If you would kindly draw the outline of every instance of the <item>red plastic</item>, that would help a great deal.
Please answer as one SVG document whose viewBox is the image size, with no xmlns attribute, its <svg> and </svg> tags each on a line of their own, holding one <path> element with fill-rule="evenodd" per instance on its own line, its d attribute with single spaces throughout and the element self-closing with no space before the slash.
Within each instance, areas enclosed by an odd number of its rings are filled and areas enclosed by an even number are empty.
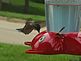
<svg viewBox="0 0 81 61">
<path fill-rule="evenodd" d="M 68 54 L 81 55 L 81 33 L 76 32 L 72 32 L 64 34 L 59 35 L 55 32 L 44 32 L 46 31 L 42 32 L 35 37 L 32 41 L 33 42 L 25 42 L 25 44 L 30 46 L 33 48 L 30 50 L 26 50 L 26 53 L 35 54 Z"/>
</svg>

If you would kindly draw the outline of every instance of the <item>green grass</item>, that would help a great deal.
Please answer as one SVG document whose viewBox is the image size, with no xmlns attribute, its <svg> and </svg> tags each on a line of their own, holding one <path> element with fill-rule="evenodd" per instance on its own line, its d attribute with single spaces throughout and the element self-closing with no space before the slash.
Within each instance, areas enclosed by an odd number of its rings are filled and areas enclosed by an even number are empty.
<svg viewBox="0 0 81 61">
<path fill-rule="evenodd" d="M 40 16 L 39 14 L 39 16 L 35 15 L 31 15 L 31 14 L 28 15 L 19 13 L 15 13 L 4 11 L 0 11 L 0 16 L 2 16 L 10 18 L 16 18 L 28 20 L 26 19 L 31 18 L 35 21 L 44 21 L 45 19 L 45 17 L 44 16 Z"/>
<path fill-rule="evenodd" d="M 10 0 L 11 4 L 16 5 L 24 5 L 25 0 Z"/>
<path fill-rule="evenodd" d="M 30 8 L 29 6 L 29 12 L 30 14 L 34 14 L 44 16 L 45 15 L 45 11 L 44 4 L 34 2 L 30 1 L 30 6 L 29 4 Z"/>
<path fill-rule="evenodd" d="M 79 56 L 67 55 L 38 55 L 34 54 L 36 55 L 32 54 L 26 54 L 25 51 L 26 50 L 30 48 L 26 46 L 16 45 L 6 44 L 0 43 L 0 61 L 68 61 L 72 60 L 75 61 L 73 60 L 78 61 L 79 60 Z"/>
<path fill-rule="evenodd" d="M 12 17 L 15 18 L 25 19 L 30 18 L 30 17 L 36 21 L 40 21 L 38 20 L 42 21 L 45 20 L 45 11 L 44 4 L 35 2 L 35 1 L 30 0 L 29 3 L 29 10 L 28 14 L 25 14 L 24 11 L 24 0 L 10 0 L 11 4 L 9 5 L 4 5 L 1 11 L 0 12 L 0 16 L 4 16 L 12 18 Z"/>
</svg>

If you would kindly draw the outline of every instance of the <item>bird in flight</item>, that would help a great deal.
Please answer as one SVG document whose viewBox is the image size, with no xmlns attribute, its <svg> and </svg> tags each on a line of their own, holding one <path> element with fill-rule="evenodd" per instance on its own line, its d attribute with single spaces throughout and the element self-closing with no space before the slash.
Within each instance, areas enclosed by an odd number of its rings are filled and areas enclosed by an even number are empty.
<svg viewBox="0 0 81 61">
<path fill-rule="evenodd" d="M 27 20 L 24 27 L 23 28 L 15 29 L 18 30 L 20 32 L 24 33 L 25 35 L 31 33 L 33 29 L 37 30 L 38 33 L 40 33 L 40 29 L 41 27 L 39 23 L 34 23 L 36 22 L 32 21 L 29 20 L 33 20 L 31 19 L 28 20 L 30 21 L 28 21 Z"/>
</svg>

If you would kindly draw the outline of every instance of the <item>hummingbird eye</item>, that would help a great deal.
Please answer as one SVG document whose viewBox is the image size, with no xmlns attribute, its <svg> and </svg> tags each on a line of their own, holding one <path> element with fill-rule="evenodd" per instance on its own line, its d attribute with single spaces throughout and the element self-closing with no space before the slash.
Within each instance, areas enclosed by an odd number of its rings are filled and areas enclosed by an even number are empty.
<svg viewBox="0 0 81 61">
<path fill-rule="evenodd" d="M 46 36 L 45 35 L 43 36 L 39 39 L 39 42 L 41 42 L 45 40 Z"/>
</svg>

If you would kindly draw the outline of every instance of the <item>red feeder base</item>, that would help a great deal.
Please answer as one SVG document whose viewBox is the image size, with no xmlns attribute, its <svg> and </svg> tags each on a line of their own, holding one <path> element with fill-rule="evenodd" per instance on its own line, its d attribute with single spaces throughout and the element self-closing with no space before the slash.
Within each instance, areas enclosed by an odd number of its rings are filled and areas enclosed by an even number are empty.
<svg viewBox="0 0 81 61">
<path fill-rule="evenodd" d="M 59 34 L 55 32 L 44 32 L 46 31 L 42 32 L 35 37 L 32 41 L 33 42 L 25 42 L 25 45 L 28 45 L 32 47 L 32 49 L 31 50 L 27 50 L 26 53 L 35 54 L 51 54 L 49 55 L 54 54 L 68 54 L 77 55 L 81 55 L 81 33 L 79 32 L 80 33 L 76 32 L 72 32 L 63 34 Z"/>
</svg>

